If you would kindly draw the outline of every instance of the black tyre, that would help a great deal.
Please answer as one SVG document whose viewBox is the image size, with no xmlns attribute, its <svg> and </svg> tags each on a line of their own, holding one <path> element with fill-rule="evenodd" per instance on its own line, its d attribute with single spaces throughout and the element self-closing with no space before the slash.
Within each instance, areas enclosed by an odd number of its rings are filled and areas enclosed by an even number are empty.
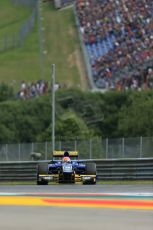
<svg viewBox="0 0 153 230">
<path fill-rule="evenodd" d="M 38 166 L 38 174 L 48 174 L 48 163 L 44 162 L 43 163 L 39 163 Z"/>
<path fill-rule="evenodd" d="M 44 181 L 38 181 L 37 179 L 37 185 L 48 185 L 48 181 L 42 180 Z"/>
<path fill-rule="evenodd" d="M 42 174 L 48 174 L 48 163 L 47 163 L 43 162 L 45 163 L 40 163 L 38 164 L 37 179 L 37 185 L 48 185 L 48 181 L 45 180 L 39 181 L 39 175 Z"/>
<path fill-rule="evenodd" d="M 85 184 L 96 184 L 96 168 L 96 164 L 93 162 L 88 162 L 90 163 L 86 163 L 86 170 L 85 174 L 87 175 L 91 175 L 95 176 L 95 177 L 93 177 L 90 181 L 86 181 L 82 183 Z"/>
<path fill-rule="evenodd" d="M 86 163 L 86 174 L 89 175 L 96 175 L 96 164 L 93 162 L 89 162 L 91 163 Z"/>
</svg>

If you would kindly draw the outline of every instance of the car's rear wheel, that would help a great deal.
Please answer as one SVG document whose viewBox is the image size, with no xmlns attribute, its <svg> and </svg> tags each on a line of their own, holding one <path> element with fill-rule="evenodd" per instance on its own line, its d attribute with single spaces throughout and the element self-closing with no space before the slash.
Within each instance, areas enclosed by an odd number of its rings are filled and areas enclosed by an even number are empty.
<svg viewBox="0 0 153 230">
<path fill-rule="evenodd" d="M 93 162 L 88 162 L 90 163 L 86 163 L 86 174 L 89 175 L 96 175 L 96 164 Z"/>
<path fill-rule="evenodd" d="M 87 175 L 91 175 L 92 176 L 91 180 L 84 181 L 83 184 L 96 184 L 96 175 L 97 171 L 96 168 L 96 164 L 93 162 L 88 162 L 90 163 L 86 163 L 86 167 L 85 174 Z"/>
<path fill-rule="evenodd" d="M 43 174 L 41 175 L 45 174 L 44 175 L 48 174 L 48 163 L 43 162 L 38 164 L 37 177 L 37 185 L 48 185 L 48 181 L 43 179 L 41 180 L 39 179 L 39 175 Z"/>
</svg>

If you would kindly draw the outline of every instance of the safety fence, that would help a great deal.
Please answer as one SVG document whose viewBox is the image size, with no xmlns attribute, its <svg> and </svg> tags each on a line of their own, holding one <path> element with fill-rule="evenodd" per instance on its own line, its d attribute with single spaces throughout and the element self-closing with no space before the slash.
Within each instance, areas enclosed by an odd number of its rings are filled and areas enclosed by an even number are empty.
<svg viewBox="0 0 153 230">
<path fill-rule="evenodd" d="M 87 50 L 83 41 L 84 40 L 83 37 L 82 33 L 80 31 L 80 25 L 77 14 L 76 9 L 76 5 L 74 4 L 73 10 L 74 12 L 76 24 L 78 32 L 80 42 L 82 50 L 85 63 L 87 74 L 89 80 L 90 88 L 94 91 L 98 90 L 97 89 L 94 83 L 92 74 L 92 70 L 91 68 L 89 56 Z"/>
<path fill-rule="evenodd" d="M 0 52 L 3 52 L 13 48 L 16 48 L 22 46 L 27 36 L 30 32 L 34 25 L 37 15 L 37 6 L 38 0 L 12 0 L 12 3 L 15 5 L 22 4 L 20 5 L 25 5 L 29 7 L 30 7 L 31 13 L 27 19 L 23 22 L 17 31 L 10 32 L 4 33 L 5 34 L 1 37 L 0 38 Z"/>
<path fill-rule="evenodd" d="M 11 0 L 14 5 L 22 5 L 31 7 L 35 7 L 37 3 L 38 0 Z"/>
<path fill-rule="evenodd" d="M 92 138 L 84 140 L 85 139 L 69 139 L 63 138 L 55 141 L 55 150 L 76 150 L 79 154 L 79 158 L 84 159 L 116 159 L 121 158 L 119 159 L 136 158 L 148 158 L 153 157 L 153 137 L 124 138 L 108 139 L 103 139 L 100 137 L 95 137 L 97 138 Z M 52 157 L 52 146 L 51 142 L 45 142 L 41 143 L 31 143 L 9 144 L 0 144 L 0 161 L 22 161 L 45 160 L 50 160 Z"/>
<path fill-rule="evenodd" d="M 113 180 L 153 180 L 153 158 L 149 158 L 147 159 L 128 159 L 106 160 L 92 160 L 96 163 L 97 167 L 97 176 L 98 180 L 104 180 L 102 181 Z M 16 162 L 0 163 L 0 181 L 35 181 L 36 183 L 37 178 L 37 174 L 38 162 L 34 161 L 32 162 Z"/>
</svg>

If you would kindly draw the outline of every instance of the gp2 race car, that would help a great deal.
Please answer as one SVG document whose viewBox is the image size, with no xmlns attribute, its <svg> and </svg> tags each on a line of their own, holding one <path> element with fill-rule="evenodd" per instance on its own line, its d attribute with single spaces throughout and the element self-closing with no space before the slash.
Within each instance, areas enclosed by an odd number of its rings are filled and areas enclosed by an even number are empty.
<svg viewBox="0 0 153 230">
<path fill-rule="evenodd" d="M 93 162 L 86 162 L 78 159 L 78 152 L 76 151 L 68 151 L 70 152 L 64 151 L 54 151 L 53 155 L 53 159 L 49 162 L 41 162 L 38 164 L 37 183 L 39 185 L 47 185 L 50 181 L 54 181 L 58 183 L 70 183 L 81 182 L 84 184 L 96 184 L 96 164 Z"/>
</svg>

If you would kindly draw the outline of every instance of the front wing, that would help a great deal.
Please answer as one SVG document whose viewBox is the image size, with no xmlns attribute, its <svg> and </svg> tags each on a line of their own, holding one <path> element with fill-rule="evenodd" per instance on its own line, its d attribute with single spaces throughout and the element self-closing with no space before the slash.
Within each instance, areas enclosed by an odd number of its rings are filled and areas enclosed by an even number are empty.
<svg viewBox="0 0 153 230">
<path fill-rule="evenodd" d="M 90 183 L 92 181 L 94 183 L 96 183 L 96 175 L 88 175 L 82 174 L 78 175 L 80 174 L 75 174 L 75 182 Z M 58 183 L 59 181 L 59 174 L 40 174 L 38 177 L 38 181 L 41 182 L 41 181 L 56 182 Z"/>
</svg>

